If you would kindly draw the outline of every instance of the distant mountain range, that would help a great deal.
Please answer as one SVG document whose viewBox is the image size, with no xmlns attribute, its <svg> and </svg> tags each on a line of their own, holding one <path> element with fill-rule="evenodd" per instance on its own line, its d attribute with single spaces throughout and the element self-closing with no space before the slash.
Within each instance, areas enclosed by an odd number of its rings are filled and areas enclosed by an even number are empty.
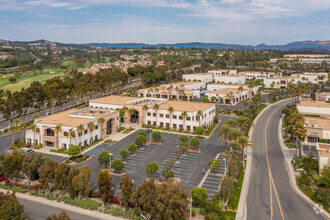
<svg viewBox="0 0 330 220">
<path fill-rule="evenodd" d="M 154 47 L 171 47 L 194 48 L 200 48 L 209 49 L 213 48 L 218 49 L 250 50 L 269 50 L 298 51 L 308 51 L 315 52 L 330 53 L 330 41 L 306 41 L 294 42 L 283 45 L 272 45 L 260 44 L 255 46 L 251 45 L 230 44 L 214 43 L 208 43 L 196 42 L 186 43 L 164 44 L 155 44 L 133 43 L 98 43 L 76 44 L 67 44 L 49 41 L 45 40 L 29 41 L 9 41 L 0 39 L 0 46 L 10 46 L 33 47 L 45 47 L 53 49 L 58 49 L 66 47 L 72 48 L 87 49 L 94 49 L 98 47 L 103 48 L 131 48 Z"/>
<path fill-rule="evenodd" d="M 186 43 L 164 44 L 154 44 L 132 43 L 97 43 L 81 44 L 84 45 L 89 45 L 101 47 L 106 48 L 130 48 L 153 47 L 171 47 L 194 48 L 202 48 L 209 49 L 213 48 L 218 49 L 223 49 L 246 50 L 255 50 L 253 49 L 266 50 L 270 49 L 273 50 L 296 51 L 326 52 L 330 52 L 330 41 L 301 41 L 299 42 L 293 42 L 288 44 L 282 45 L 272 45 L 260 44 L 256 46 L 250 45 L 231 44 L 213 43 L 208 43 L 196 42 Z"/>
</svg>

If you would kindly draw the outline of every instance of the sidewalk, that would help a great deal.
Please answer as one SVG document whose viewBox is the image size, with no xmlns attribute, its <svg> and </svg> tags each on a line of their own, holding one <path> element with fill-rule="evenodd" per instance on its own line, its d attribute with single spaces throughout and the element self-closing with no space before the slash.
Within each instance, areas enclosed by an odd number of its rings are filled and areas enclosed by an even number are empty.
<svg viewBox="0 0 330 220">
<path fill-rule="evenodd" d="M 99 212 L 85 209 L 78 207 L 69 205 L 62 202 L 58 202 L 46 199 L 47 198 L 33 196 L 26 194 L 16 192 L 15 194 L 17 198 L 21 198 L 22 199 L 31 201 L 36 203 L 40 203 L 49 206 L 76 213 L 94 218 L 96 218 L 104 220 L 112 219 L 117 220 L 121 220 L 125 218 L 123 218 L 117 217 Z M 0 188 L 0 192 L 2 192 L 6 193 L 8 191 Z"/>
<path fill-rule="evenodd" d="M 285 146 L 284 141 L 282 135 L 282 123 L 283 115 L 280 120 L 280 121 L 278 129 L 278 136 L 280 144 L 281 149 L 285 159 L 288 172 L 289 180 L 291 188 L 296 192 L 298 196 L 299 196 L 314 208 L 318 210 L 322 215 L 328 219 L 330 219 L 330 215 L 327 211 L 323 209 L 321 210 L 318 205 L 301 191 L 298 186 L 296 182 L 296 178 L 295 176 L 293 167 L 291 162 L 292 158 L 292 154 L 289 149 Z"/>
</svg>

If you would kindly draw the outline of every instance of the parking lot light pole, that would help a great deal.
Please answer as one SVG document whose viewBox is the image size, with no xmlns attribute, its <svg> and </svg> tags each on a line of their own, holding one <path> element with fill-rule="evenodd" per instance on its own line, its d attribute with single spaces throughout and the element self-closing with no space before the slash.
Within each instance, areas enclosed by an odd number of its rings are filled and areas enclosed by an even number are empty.
<svg viewBox="0 0 330 220">
<path fill-rule="evenodd" d="M 111 171 L 112 159 L 112 153 L 109 153 L 110 159 L 110 166 L 109 171 Z"/>
<path fill-rule="evenodd" d="M 225 163 L 225 167 L 224 176 L 226 176 L 226 159 L 224 157 L 223 159 Z"/>
<path fill-rule="evenodd" d="M 193 219 L 192 218 L 192 197 L 188 200 L 190 200 L 190 216 L 189 220 Z"/>
</svg>

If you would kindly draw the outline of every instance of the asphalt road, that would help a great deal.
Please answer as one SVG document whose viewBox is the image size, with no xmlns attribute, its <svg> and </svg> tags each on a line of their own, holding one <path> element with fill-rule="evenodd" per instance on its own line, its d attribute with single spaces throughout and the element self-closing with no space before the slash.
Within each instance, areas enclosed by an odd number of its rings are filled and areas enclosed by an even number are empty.
<svg viewBox="0 0 330 220">
<path fill-rule="evenodd" d="M 24 205 L 25 212 L 29 217 L 29 219 L 36 220 L 45 220 L 46 218 L 54 213 L 58 215 L 61 210 L 61 209 L 50 206 L 45 205 L 41 203 L 36 203 L 32 201 L 22 199 L 18 199 L 20 203 Z M 75 220 L 79 219 L 80 220 L 89 220 L 98 219 L 96 218 L 92 218 L 89 216 L 84 215 L 74 212 L 66 211 L 68 215 L 69 215 L 71 219 Z"/>
<path fill-rule="evenodd" d="M 265 111 L 260 117 L 254 129 L 252 140 L 253 147 L 252 160 L 252 169 L 248 194 L 247 203 L 247 220 L 264 219 L 274 219 L 307 220 L 324 219 L 322 215 L 315 214 L 311 206 L 308 204 L 295 193 L 290 186 L 288 174 L 283 155 L 279 144 L 278 133 L 278 127 L 280 118 L 282 114 L 281 111 L 290 101 L 289 99 L 288 101 L 276 104 Z M 269 168 L 268 170 L 267 155 L 268 153 Z M 266 131 L 266 141 L 265 143 L 265 133 Z"/>
</svg>

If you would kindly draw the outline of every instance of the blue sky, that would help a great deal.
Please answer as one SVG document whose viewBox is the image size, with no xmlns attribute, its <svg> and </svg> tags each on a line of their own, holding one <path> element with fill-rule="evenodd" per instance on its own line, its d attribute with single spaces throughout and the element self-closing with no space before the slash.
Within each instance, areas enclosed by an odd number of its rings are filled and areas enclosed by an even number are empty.
<svg viewBox="0 0 330 220">
<path fill-rule="evenodd" d="M 105 42 L 109 43 L 132 42 L 150 43 L 207 42 L 249 44 L 255 45 L 260 43 L 273 44 L 283 44 L 295 41 L 310 40 L 330 40 L 330 0 L 0 0 L 0 39 L 13 40 L 31 40 L 44 39 L 66 43 Z"/>
</svg>

